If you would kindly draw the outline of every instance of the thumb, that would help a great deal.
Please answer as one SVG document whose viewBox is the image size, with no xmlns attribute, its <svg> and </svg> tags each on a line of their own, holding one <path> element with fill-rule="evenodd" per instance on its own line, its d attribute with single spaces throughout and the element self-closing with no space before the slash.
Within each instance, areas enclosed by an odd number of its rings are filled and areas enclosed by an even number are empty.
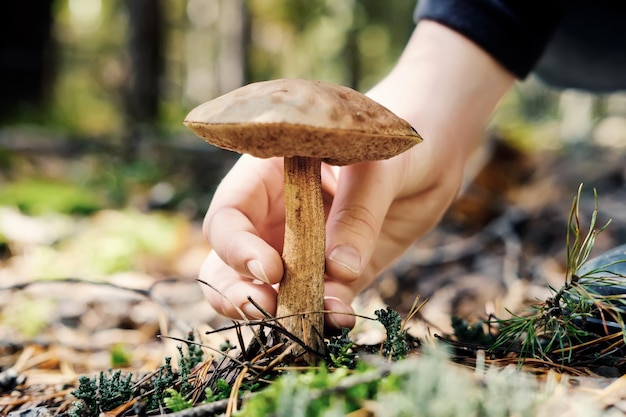
<svg viewBox="0 0 626 417">
<path fill-rule="evenodd" d="M 363 163 L 342 167 L 340 171 L 336 192 L 327 220 L 326 257 L 326 273 L 330 279 L 345 283 L 357 280 L 362 274 L 369 262 L 378 238 L 384 219 L 394 197 L 394 187 L 385 165 L 380 161 Z"/>
</svg>

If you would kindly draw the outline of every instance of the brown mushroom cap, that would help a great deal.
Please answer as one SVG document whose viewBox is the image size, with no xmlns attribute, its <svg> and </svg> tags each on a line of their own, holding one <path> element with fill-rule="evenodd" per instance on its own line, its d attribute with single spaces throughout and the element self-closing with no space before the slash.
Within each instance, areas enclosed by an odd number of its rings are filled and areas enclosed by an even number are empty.
<svg viewBox="0 0 626 417">
<path fill-rule="evenodd" d="M 184 124 L 209 143 L 222 148 L 263 158 L 290 156 L 315 157 L 334 165 L 344 165 L 363 161 L 386 159 L 403 152 L 423 140 L 410 124 L 373 100 L 350 88 L 324 82 L 298 79 L 280 79 L 249 84 L 197 107 L 191 111 L 185 119 Z"/>
</svg>

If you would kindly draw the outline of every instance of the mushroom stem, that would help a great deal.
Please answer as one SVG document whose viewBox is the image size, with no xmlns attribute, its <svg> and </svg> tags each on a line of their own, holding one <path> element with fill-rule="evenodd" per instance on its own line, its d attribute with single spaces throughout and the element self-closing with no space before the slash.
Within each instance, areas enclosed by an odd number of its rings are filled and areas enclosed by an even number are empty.
<svg viewBox="0 0 626 417">
<path fill-rule="evenodd" d="M 315 157 L 284 157 L 285 197 L 285 230 L 283 251 L 284 275 L 279 288 L 277 304 L 277 316 L 284 327 L 314 350 L 322 353 L 324 347 L 323 340 L 324 319 L 323 306 L 325 259 L 325 218 L 321 187 L 321 160 Z M 308 355 L 307 359 L 310 363 L 315 359 Z"/>
</svg>

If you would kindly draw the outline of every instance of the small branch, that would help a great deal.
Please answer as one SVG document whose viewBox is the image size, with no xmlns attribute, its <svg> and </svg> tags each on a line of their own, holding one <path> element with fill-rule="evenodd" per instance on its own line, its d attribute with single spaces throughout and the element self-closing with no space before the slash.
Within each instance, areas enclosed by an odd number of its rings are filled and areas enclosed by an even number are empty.
<svg viewBox="0 0 626 417">
<path fill-rule="evenodd" d="M 0 287 L 0 292 L 9 291 L 19 291 L 24 290 L 29 287 L 41 284 L 83 284 L 97 286 L 107 287 L 136 294 L 153 302 L 162 308 L 167 313 L 169 321 L 175 324 L 181 329 L 187 331 L 191 330 L 190 326 L 186 323 L 179 319 L 167 303 L 153 295 L 153 291 L 158 285 L 171 283 L 182 282 L 175 278 L 170 278 L 155 282 L 145 289 L 125 287 L 109 282 L 101 282 L 72 277 L 67 277 L 58 279 L 44 279 L 26 282 Z"/>
</svg>

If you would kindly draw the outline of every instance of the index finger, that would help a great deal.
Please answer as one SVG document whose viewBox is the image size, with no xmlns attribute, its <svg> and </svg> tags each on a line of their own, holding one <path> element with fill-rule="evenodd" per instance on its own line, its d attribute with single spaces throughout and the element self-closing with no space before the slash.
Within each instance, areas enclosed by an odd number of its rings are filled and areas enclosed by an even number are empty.
<svg viewBox="0 0 626 417">
<path fill-rule="evenodd" d="M 243 155 L 218 186 L 204 221 L 203 230 L 208 241 L 221 259 L 229 266 L 243 276 L 260 279 L 269 283 L 279 282 L 283 274 L 283 264 L 280 256 L 284 227 L 284 206 L 282 202 L 283 179 L 282 172 L 282 159 L 259 159 Z"/>
</svg>

